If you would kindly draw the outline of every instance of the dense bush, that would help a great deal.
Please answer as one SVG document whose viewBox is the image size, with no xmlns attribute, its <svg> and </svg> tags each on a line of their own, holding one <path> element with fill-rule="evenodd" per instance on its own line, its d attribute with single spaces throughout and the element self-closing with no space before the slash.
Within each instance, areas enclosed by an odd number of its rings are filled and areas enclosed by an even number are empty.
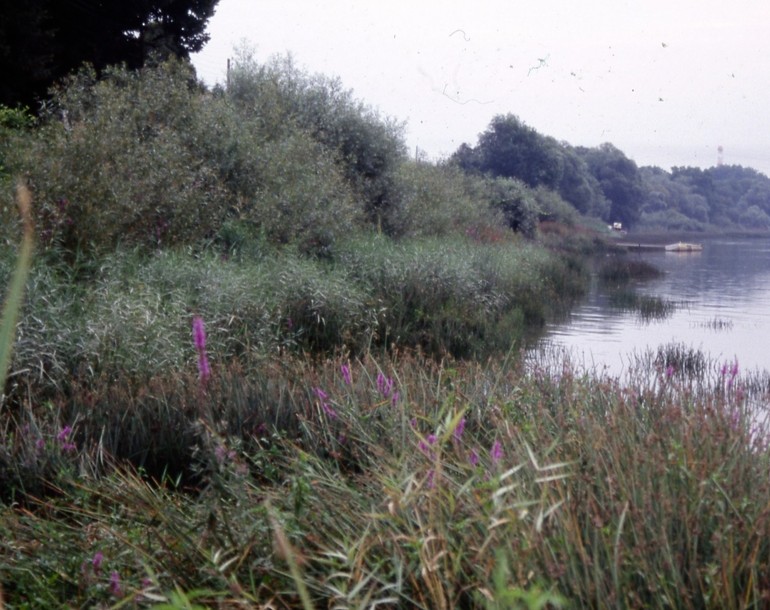
<svg viewBox="0 0 770 610">
<path fill-rule="evenodd" d="M 229 78 L 228 94 L 245 115 L 260 119 L 269 138 L 277 138 L 288 129 L 299 128 L 306 131 L 326 149 L 326 153 L 336 159 L 341 171 L 362 203 L 370 221 L 376 223 L 394 201 L 395 174 L 405 157 L 401 126 L 391 120 L 382 119 L 373 111 L 353 98 L 351 92 L 344 89 L 339 80 L 319 75 L 308 75 L 296 67 L 290 58 L 276 58 L 268 64 L 257 64 L 248 50 L 244 50 L 236 61 Z"/>
<path fill-rule="evenodd" d="M 201 160 L 182 134 L 194 120 L 196 99 L 191 90 L 191 74 L 180 64 L 167 64 L 160 68 L 139 73 L 111 70 L 102 81 L 95 81 L 91 72 L 83 71 L 58 93 L 45 125 L 18 144 L 12 169 L 26 176 L 35 193 L 39 229 L 42 245 L 54 245 L 71 254 L 79 250 L 110 251 L 116 243 L 152 245 L 184 243 L 215 233 L 228 204 L 228 198 L 214 171 Z"/>
<path fill-rule="evenodd" d="M 399 167 L 395 175 L 395 183 L 392 203 L 382 215 L 382 226 L 390 235 L 398 237 L 444 236 L 471 231 L 481 233 L 503 225 L 502 213 L 494 208 L 483 192 L 479 179 L 466 176 L 456 167 L 449 165 L 436 166 L 428 163 L 405 161 Z"/>
<path fill-rule="evenodd" d="M 228 219 L 241 220 L 275 244 L 295 243 L 305 251 L 324 252 L 340 234 L 349 234 L 362 216 L 363 206 L 356 207 L 351 182 L 337 154 L 293 122 L 281 123 L 281 132 L 270 138 L 272 127 L 259 112 L 250 115 L 236 109 L 226 97 L 207 94 L 198 88 L 188 70 L 182 64 L 170 63 L 136 73 L 113 68 L 98 82 L 87 69 L 76 76 L 58 92 L 43 127 L 17 139 L 9 154 L 9 171 L 26 176 L 36 195 L 38 223 L 42 244 L 72 257 L 79 252 L 108 252 L 118 243 L 148 247 L 198 243 L 213 237 Z"/>
</svg>

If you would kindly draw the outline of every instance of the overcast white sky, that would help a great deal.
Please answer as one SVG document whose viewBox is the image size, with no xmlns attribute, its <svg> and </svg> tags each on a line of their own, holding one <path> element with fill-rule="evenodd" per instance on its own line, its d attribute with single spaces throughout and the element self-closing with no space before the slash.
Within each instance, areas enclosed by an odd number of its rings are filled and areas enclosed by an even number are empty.
<svg viewBox="0 0 770 610">
<path fill-rule="evenodd" d="M 210 43 L 193 59 L 200 77 L 210 84 L 224 82 L 227 60 L 244 41 L 254 49 L 258 62 L 290 51 L 300 68 L 340 78 L 356 97 L 385 115 L 407 122 L 406 141 L 413 153 L 417 146 L 433 158 L 450 155 L 463 142 L 473 144 L 495 114 L 512 113 L 541 133 L 574 145 L 593 146 L 610 141 L 641 165 L 710 167 L 717 163 L 717 147 L 722 144 L 724 163 L 750 166 L 770 176 L 770 3 L 766 0 L 449 0 L 221 0 L 209 25 Z"/>
</svg>

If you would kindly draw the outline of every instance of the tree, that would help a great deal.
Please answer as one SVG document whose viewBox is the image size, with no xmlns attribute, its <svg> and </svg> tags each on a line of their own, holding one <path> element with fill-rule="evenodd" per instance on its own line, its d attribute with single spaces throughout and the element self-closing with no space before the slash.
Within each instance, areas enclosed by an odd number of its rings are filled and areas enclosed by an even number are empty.
<svg viewBox="0 0 770 610">
<path fill-rule="evenodd" d="M 486 131 L 480 135 L 477 147 L 472 149 L 466 145 L 462 146 L 455 155 L 454 159 L 463 169 L 488 173 L 496 177 L 517 178 L 532 187 L 543 185 L 552 188 L 556 188 L 563 173 L 562 160 L 557 141 L 540 134 L 534 129 L 526 125 L 513 114 L 495 116 Z"/>
<path fill-rule="evenodd" d="M 139 69 L 152 58 L 162 60 L 174 56 L 186 59 L 190 54 L 200 50 L 208 39 L 205 28 L 219 0 L 26 0 L 20 3 L 13 0 L 0 0 L 0 12 L 3 16 L 0 26 L 0 102 L 8 106 L 26 105 L 31 106 L 44 97 L 51 85 L 85 63 L 91 63 L 98 72 L 108 66 L 123 63 L 130 69 Z"/>
<path fill-rule="evenodd" d="M 606 143 L 596 148 L 580 148 L 576 149 L 585 159 L 591 172 L 598 181 L 605 196 L 611 203 L 609 218 L 611 222 L 621 222 L 625 225 L 631 226 L 638 220 L 642 201 L 644 193 L 640 174 L 637 165 L 621 151 L 610 143 Z"/>
</svg>

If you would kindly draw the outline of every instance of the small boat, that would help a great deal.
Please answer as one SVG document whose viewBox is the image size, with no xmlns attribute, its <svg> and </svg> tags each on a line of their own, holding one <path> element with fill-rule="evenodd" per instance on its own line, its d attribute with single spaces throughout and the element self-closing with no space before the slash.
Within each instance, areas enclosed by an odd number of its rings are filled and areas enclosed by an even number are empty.
<svg viewBox="0 0 770 610">
<path fill-rule="evenodd" d="M 695 252 L 702 251 L 704 247 L 700 244 L 681 242 L 676 243 L 665 246 L 665 250 L 668 252 Z"/>
</svg>

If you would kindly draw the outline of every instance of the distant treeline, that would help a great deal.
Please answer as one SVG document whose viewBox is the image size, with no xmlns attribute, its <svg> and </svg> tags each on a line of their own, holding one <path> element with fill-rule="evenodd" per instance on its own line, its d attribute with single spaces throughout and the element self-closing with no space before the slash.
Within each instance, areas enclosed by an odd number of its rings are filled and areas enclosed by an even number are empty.
<svg viewBox="0 0 770 610">
<path fill-rule="evenodd" d="M 690 167 L 675 167 L 668 172 L 658 167 L 639 167 L 621 151 L 608 142 L 596 148 L 576 147 L 539 133 L 512 114 L 495 116 L 486 131 L 480 135 L 475 147 L 463 143 L 450 160 L 469 173 L 520 179 L 530 187 L 548 188 L 582 214 L 609 222 L 621 222 L 627 227 L 683 231 L 702 231 L 717 228 L 770 229 L 770 179 L 757 171 L 739 166 L 722 166 L 705 169 Z"/>
</svg>

